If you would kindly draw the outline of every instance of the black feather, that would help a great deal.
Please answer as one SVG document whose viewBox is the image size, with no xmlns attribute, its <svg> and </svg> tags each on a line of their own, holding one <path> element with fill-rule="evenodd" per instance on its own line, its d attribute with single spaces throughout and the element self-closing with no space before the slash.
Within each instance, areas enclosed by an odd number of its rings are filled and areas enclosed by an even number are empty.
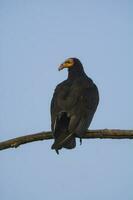
<svg viewBox="0 0 133 200">
<path fill-rule="evenodd" d="M 71 149 L 75 147 L 76 145 L 76 141 L 75 136 L 77 135 L 81 138 L 90 125 L 99 102 L 99 95 L 97 87 L 93 82 L 85 73 L 83 67 L 81 63 L 77 58 L 73 58 L 74 62 L 74 65 L 70 68 L 68 70 L 68 78 L 57 86 L 54 93 L 51 103 L 51 126 L 55 141 L 51 148 L 56 150 L 57 154 L 59 149 L 63 148 Z"/>
</svg>

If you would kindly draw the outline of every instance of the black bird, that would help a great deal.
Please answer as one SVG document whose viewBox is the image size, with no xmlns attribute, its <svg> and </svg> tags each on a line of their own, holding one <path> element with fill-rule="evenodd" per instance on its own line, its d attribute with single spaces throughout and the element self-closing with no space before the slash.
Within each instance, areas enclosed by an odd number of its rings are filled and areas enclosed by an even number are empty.
<svg viewBox="0 0 133 200">
<path fill-rule="evenodd" d="M 91 79 L 87 76 L 79 59 L 75 58 L 70 58 L 60 65 L 59 71 L 65 68 L 68 68 L 68 78 L 64 81 L 57 85 L 56 89 L 55 89 L 51 103 L 51 127 L 52 131 L 55 141 L 51 148 L 56 150 L 57 153 L 59 153 L 59 149 L 64 148 L 71 149 L 76 146 L 76 136 L 82 139 L 83 134 L 87 131 L 88 127 L 89 127 L 95 112 L 99 102 L 99 95 L 97 87 Z"/>
</svg>

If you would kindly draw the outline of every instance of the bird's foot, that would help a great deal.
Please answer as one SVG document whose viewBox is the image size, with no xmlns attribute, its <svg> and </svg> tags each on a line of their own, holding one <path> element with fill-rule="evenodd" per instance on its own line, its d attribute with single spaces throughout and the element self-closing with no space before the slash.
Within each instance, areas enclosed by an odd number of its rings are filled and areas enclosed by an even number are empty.
<svg viewBox="0 0 133 200">
<path fill-rule="evenodd" d="M 82 145 L 82 138 L 80 138 L 80 145 Z"/>
<path fill-rule="evenodd" d="M 56 152 L 59 156 L 59 150 L 57 149 L 55 149 Z"/>
</svg>

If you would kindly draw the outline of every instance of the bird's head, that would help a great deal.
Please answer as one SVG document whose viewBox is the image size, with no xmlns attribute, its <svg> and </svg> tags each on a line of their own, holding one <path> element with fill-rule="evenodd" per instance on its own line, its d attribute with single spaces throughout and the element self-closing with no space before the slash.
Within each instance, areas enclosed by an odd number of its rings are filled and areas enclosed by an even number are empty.
<svg viewBox="0 0 133 200">
<path fill-rule="evenodd" d="M 75 58 L 69 58 L 63 62 L 59 67 L 58 69 L 59 71 L 65 68 L 69 69 L 68 70 L 68 77 L 69 79 L 73 79 L 77 78 L 81 76 L 85 76 L 85 72 L 84 71 L 83 66 L 80 61 L 79 59 Z"/>
<path fill-rule="evenodd" d="M 59 71 L 65 68 L 66 68 L 70 69 L 75 68 L 75 71 L 77 68 L 77 70 L 82 67 L 83 68 L 81 63 L 79 59 L 75 58 L 69 58 L 67 59 L 60 65 L 58 69 Z"/>
</svg>

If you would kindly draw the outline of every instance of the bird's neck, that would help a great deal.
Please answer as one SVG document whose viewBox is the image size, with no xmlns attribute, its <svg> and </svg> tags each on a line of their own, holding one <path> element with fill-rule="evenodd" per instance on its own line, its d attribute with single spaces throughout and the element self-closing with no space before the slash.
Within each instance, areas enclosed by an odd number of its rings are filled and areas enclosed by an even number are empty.
<svg viewBox="0 0 133 200">
<path fill-rule="evenodd" d="M 68 71 L 68 79 L 72 79 L 70 80 L 76 79 L 82 76 L 86 76 L 85 72 L 84 72 L 83 68 L 76 69 L 74 68 L 69 68 Z"/>
</svg>

